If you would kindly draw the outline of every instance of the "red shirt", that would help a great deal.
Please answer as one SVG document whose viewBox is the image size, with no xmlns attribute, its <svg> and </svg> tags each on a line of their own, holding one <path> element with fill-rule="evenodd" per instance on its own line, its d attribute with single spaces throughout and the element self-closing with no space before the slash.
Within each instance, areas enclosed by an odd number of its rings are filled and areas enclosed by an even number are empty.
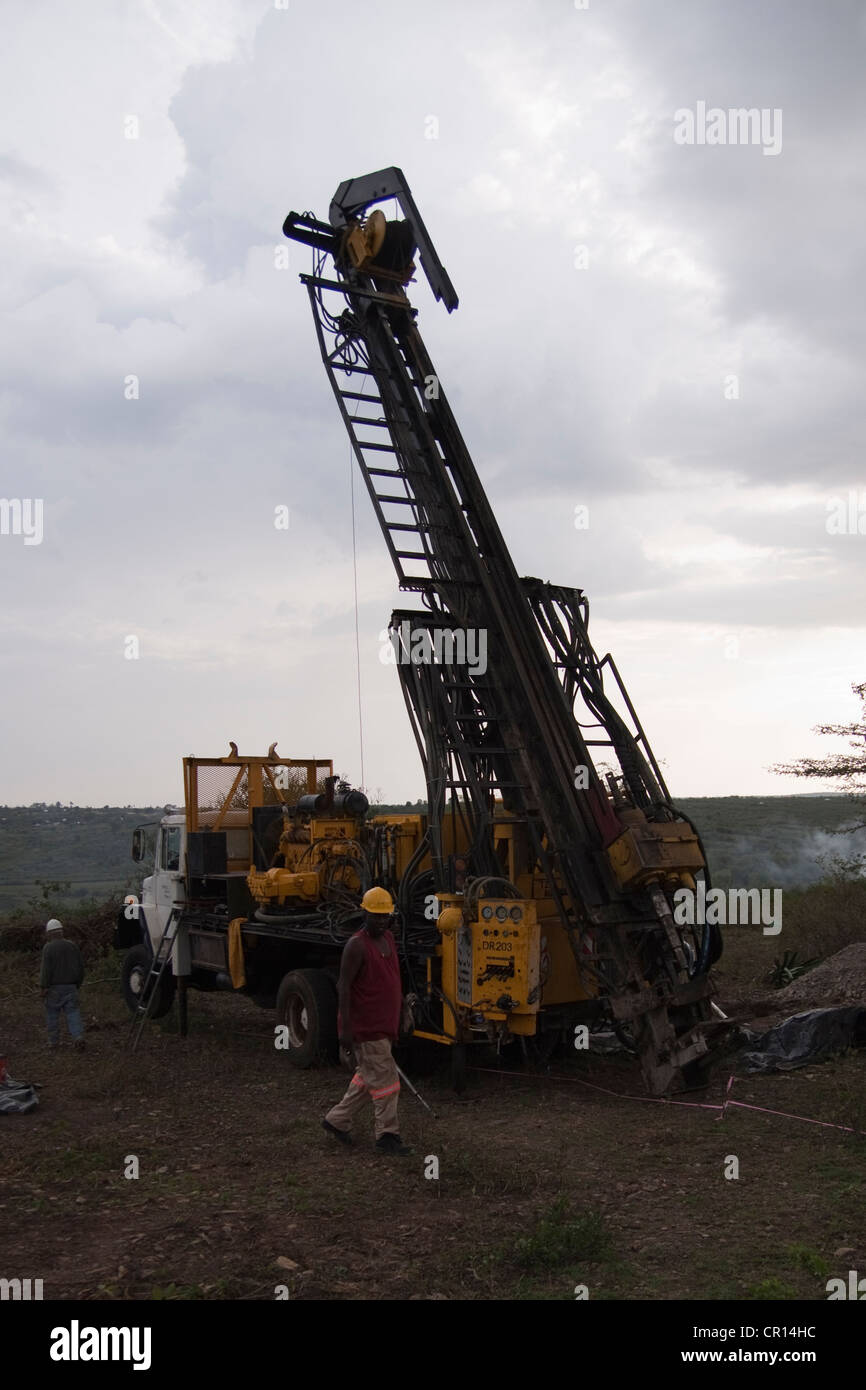
<svg viewBox="0 0 866 1390">
<path fill-rule="evenodd" d="M 362 927 L 351 939 L 361 939 L 365 949 L 364 960 L 352 983 L 350 993 L 350 1020 L 353 1037 L 359 1042 L 398 1038 L 402 1001 L 402 985 L 395 941 L 390 929 L 375 941 Z M 390 948 L 390 955 L 386 957 L 381 952 L 379 943 L 387 943 Z M 342 1020 L 337 1021 L 342 1033 Z"/>
</svg>

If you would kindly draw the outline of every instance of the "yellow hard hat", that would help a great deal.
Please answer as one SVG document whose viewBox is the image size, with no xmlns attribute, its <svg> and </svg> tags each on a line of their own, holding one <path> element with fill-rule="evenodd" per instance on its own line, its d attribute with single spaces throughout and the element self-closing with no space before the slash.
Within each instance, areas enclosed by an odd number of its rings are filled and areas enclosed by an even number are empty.
<svg viewBox="0 0 866 1390">
<path fill-rule="evenodd" d="M 361 903 L 362 910 L 375 914 L 390 915 L 394 910 L 394 904 L 391 895 L 384 889 L 380 887 L 373 887 L 364 894 Z"/>
</svg>

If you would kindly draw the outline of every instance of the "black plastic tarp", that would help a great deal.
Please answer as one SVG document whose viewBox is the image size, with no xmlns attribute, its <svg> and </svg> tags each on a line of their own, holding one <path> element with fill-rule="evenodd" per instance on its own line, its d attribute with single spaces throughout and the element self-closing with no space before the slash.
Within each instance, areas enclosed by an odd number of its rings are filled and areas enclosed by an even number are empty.
<svg viewBox="0 0 866 1390">
<path fill-rule="evenodd" d="M 791 1016 L 773 1028 L 749 1041 L 746 1048 L 738 1057 L 738 1067 L 749 1073 L 793 1070 L 808 1064 L 822 1061 L 850 1047 L 866 1045 L 866 1007 L 842 1007 L 811 1010 Z"/>
<path fill-rule="evenodd" d="M 25 1113 L 37 1107 L 39 1102 L 35 1087 L 29 1083 L 15 1081 L 8 1077 L 5 1081 L 0 1082 L 0 1113 Z"/>
</svg>

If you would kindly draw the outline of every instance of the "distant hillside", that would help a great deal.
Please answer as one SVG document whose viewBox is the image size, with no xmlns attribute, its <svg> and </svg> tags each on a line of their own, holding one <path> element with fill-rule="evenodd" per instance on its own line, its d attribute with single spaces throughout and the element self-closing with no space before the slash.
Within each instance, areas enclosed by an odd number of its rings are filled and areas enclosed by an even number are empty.
<svg viewBox="0 0 866 1390">
<path fill-rule="evenodd" d="M 827 874 L 821 860 L 866 853 L 866 830 L 850 836 L 842 828 L 865 816 L 844 796 L 801 795 L 770 797 L 689 798 L 676 802 L 695 823 L 703 839 L 714 882 L 719 886 L 794 887 L 815 883 Z M 0 913 L 27 906 L 41 897 L 40 881 L 70 885 L 51 897 L 74 902 L 107 896 L 111 891 L 140 883 L 141 870 L 130 857 L 131 832 L 136 825 L 159 820 L 164 808 L 94 808 L 38 804 L 28 807 L 0 807 Z M 425 802 L 373 807 L 370 812 L 425 812 Z"/>
<path fill-rule="evenodd" d="M 834 858 L 849 859 L 866 853 L 866 830 L 850 834 L 843 829 L 866 819 L 866 808 L 841 795 L 799 795 L 772 797 L 680 798 L 674 803 L 693 820 L 703 840 L 713 882 L 719 887 L 805 887 L 827 877 L 827 865 Z"/>
<path fill-rule="evenodd" d="M 131 832 L 136 825 L 161 818 L 164 808 L 94 808 L 56 805 L 35 804 L 29 807 L 0 807 L 0 914 L 26 905 L 41 896 L 39 883 L 58 882 L 69 887 L 51 897 L 74 902 L 106 896 L 114 889 L 122 888 L 131 880 L 140 880 L 139 868 L 130 857 Z"/>
</svg>

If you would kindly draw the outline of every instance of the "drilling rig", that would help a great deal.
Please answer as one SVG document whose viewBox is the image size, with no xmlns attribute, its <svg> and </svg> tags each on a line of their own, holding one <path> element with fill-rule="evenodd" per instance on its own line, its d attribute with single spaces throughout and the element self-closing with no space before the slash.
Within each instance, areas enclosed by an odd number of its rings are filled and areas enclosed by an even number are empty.
<svg viewBox="0 0 866 1390">
<path fill-rule="evenodd" d="M 673 895 L 711 887 L 700 835 L 687 816 L 677 810 L 612 656 L 598 657 L 588 636 L 588 602 L 582 590 L 518 575 L 421 335 L 407 292 L 418 258 L 437 300 L 451 313 L 459 303 L 399 168 L 391 168 L 339 185 L 325 223 L 308 213 L 288 215 L 283 232 L 313 249 L 313 272 L 303 275 L 326 372 L 403 592 L 416 594 L 421 607 L 392 612 L 389 641 L 426 779 L 427 813 L 371 815 L 366 795 L 335 775 L 331 759 L 240 754 L 184 759 L 184 805 L 133 834 L 133 858 L 153 863 L 137 899 L 120 913 L 114 945 L 126 951 L 121 978 L 136 1045 L 146 1020 L 166 1014 L 178 994 L 181 1034 L 186 1032 L 187 989 L 234 991 L 276 1010 L 289 1061 L 300 1068 L 338 1059 L 336 980 L 345 941 L 363 922 L 360 898 L 373 885 L 392 893 L 403 986 L 414 1015 L 413 1037 L 450 1047 L 454 1083 L 463 1087 L 468 1047 L 485 1043 L 545 1060 L 559 1041 L 585 1045 L 593 1027 L 611 1028 L 638 1057 L 648 1091 L 658 1096 L 699 1083 L 709 1057 L 705 1033 L 712 1006 L 709 969 L 722 951 L 719 930 L 693 913 L 681 924 Z M 377 204 L 393 198 L 403 216 L 388 219 Z"/>
<path fill-rule="evenodd" d="M 407 291 L 419 262 L 436 299 L 451 314 L 459 301 L 400 170 L 392 167 L 339 184 L 326 221 L 292 211 L 283 225 L 284 235 L 313 249 L 312 271 L 299 277 L 307 289 L 323 363 L 402 590 L 417 595 L 421 607 L 393 611 L 389 629 L 404 698 L 425 774 L 429 810 L 395 887 L 401 957 L 413 983 L 421 961 L 427 977 L 418 988 L 424 1035 L 460 1047 L 479 1038 L 560 1038 L 587 1020 L 605 1019 L 635 1049 L 649 1092 L 658 1095 L 695 1084 L 708 1057 L 704 1027 L 711 1014 L 710 968 L 721 952 L 721 935 L 714 925 L 682 926 L 675 918 L 673 893 L 710 880 L 700 836 L 688 816 L 677 810 L 612 656 L 598 657 L 588 635 L 588 600 L 581 589 L 519 577 L 423 339 Z M 436 902 L 434 935 L 422 910 L 431 893 Z M 393 199 L 401 215 L 389 218 L 379 205 Z M 487 659 L 469 661 L 483 643 Z"/>
</svg>

